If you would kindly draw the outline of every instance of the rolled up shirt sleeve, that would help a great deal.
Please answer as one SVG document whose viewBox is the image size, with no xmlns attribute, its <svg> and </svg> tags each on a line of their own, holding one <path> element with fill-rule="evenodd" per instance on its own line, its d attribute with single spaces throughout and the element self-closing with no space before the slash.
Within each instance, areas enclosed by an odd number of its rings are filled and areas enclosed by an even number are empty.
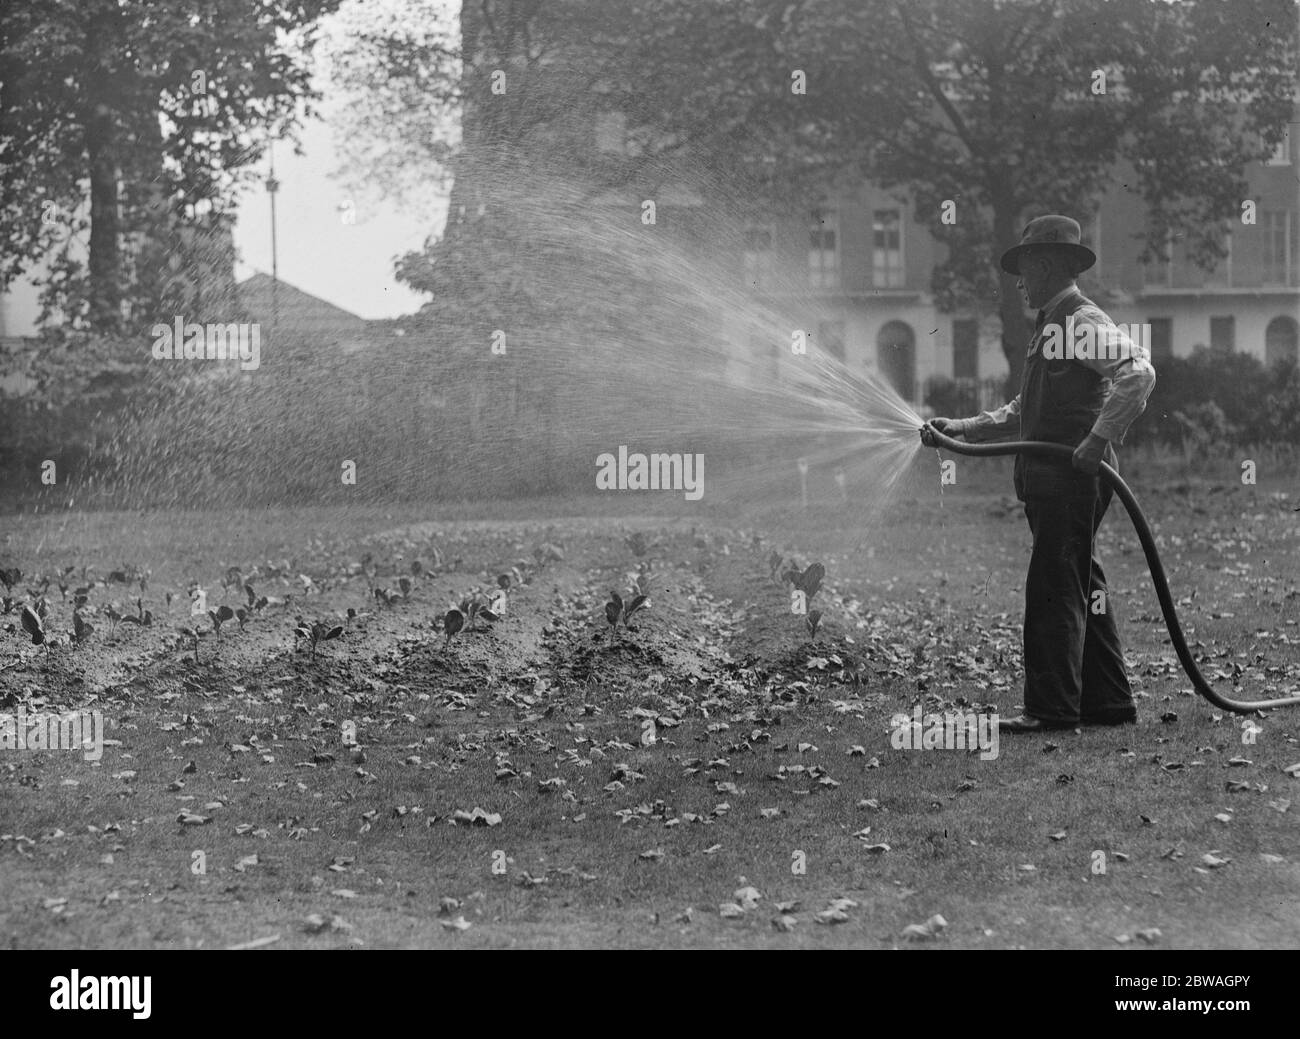
<svg viewBox="0 0 1300 1039">
<path fill-rule="evenodd" d="M 1020 394 L 1012 400 L 995 410 L 981 412 L 979 415 L 961 420 L 960 432 L 970 442 L 978 442 L 1001 439 L 1011 436 L 1018 436 L 1020 431 L 1020 417 L 1021 405 Z"/>
<path fill-rule="evenodd" d="M 1136 343 L 1101 310 L 1094 307 L 1083 307 L 1073 315 L 1076 329 L 1086 324 L 1093 326 L 1096 346 L 1093 357 L 1074 357 L 1075 361 L 1094 371 L 1109 383 L 1109 390 L 1101 412 L 1092 429 L 1092 434 L 1114 443 L 1122 443 L 1129 428 L 1145 409 L 1147 400 L 1155 384 L 1156 376 L 1147 346 Z"/>
</svg>

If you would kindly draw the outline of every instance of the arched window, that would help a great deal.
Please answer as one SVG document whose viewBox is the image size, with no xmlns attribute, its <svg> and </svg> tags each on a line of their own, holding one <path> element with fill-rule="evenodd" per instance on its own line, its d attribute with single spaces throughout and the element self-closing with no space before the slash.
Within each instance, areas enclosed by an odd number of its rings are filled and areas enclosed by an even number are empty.
<svg viewBox="0 0 1300 1039">
<path fill-rule="evenodd" d="M 877 367 L 881 374 L 905 401 L 913 401 L 915 393 L 915 335 L 908 324 L 898 321 L 890 321 L 881 328 L 877 337 Z"/>
<path fill-rule="evenodd" d="M 1284 315 L 1273 318 L 1267 326 L 1265 336 L 1265 364 L 1270 366 L 1288 359 L 1293 361 L 1300 360 L 1300 333 L 1295 319 Z"/>
</svg>

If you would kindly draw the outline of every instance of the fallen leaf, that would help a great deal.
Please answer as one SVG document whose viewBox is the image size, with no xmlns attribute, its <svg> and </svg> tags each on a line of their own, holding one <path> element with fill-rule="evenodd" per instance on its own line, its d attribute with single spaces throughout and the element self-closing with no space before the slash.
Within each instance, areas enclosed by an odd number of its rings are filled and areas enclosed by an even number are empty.
<svg viewBox="0 0 1300 1039">
<path fill-rule="evenodd" d="M 755 908 L 761 899 L 761 895 L 759 891 L 751 886 L 746 886 L 736 890 L 733 894 L 733 899 L 745 909 L 747 910 Z"/>
<path fill-rule="evenodd" d="M 946 928 L 947 922 L 942 915 L 936 914 L 922 924 L 914 924 L 906 926 L 902 933 L 902 937 L 911 940 L 926 940 L 935 938 Z"/>
</svg>

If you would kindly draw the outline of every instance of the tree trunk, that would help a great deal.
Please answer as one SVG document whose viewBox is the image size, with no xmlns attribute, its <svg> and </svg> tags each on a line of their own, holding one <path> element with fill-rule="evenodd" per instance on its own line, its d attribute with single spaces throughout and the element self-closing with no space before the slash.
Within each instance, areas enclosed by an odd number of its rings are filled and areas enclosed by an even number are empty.
<svg viewBox="0 0 1300 1039">
<path fill-rule="evenodd" d="M 1023 298 L 1016 284 L 1018 277 L 1002 271 L 999 265 L 999 312 L 1002 328 L 1002 348 L 1009 366 L 1006 396 L 1008 401 L 1019 392 L 1028 342 L 1032 330 L 1025 318 Z M 1012 195 L 1007 191 L 996 191 L 993 196 L 994 263 L 998 262 L 1002 252 L 1016 242 L 1019 237 L 1015 224 L 1016 209 Z"/>
<path fill-rule="evenodd" d="M 116 156 L 116 129 L 112 110 L 102 103 L 92 102 L 93 108 L 85 124 L 85 140 L 89 166 L 91 206 L 90 211 L 89 284 L 89 321 L 97 331 L 115 331 L 120 323 L 122 291 L 121 220 L 118 167 Z"/>
<path fill-rule="evenodd" d="M 84 87 L 87 100 L 83 124 L 90 185 L 90 219 L 88 317 L 93 330 L 113 333 L 121 328 L 124 291 L 120 145 L 117 115 L 122 100 L 115 68 L 121 57 L 121 14 L 114 3 L 100 3 L 88 23 L 85 50 L 87 65 Z"/>
</svg>

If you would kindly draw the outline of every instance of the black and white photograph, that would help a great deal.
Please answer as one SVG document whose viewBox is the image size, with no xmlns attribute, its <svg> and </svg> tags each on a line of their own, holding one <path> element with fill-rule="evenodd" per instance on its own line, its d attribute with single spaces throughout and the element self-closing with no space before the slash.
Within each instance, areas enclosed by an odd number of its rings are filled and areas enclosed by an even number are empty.
<svg viewBox="0 0 1300 1039">
<path fill-rule="evenodd" d="M 143 1019 L 180 989 L 147 967 L 161 951 L 780 950 L 1051 952 L 1099 971 L 1076 995 L 1109 1021 L 1168 1012 L 1240 1023 L 1286 996 L 1243 960 L 1186 951 L 1270 954 L 1300 946 L 1300 8 L 1297 0 L 7 0 L 0 26 L 0 948 L 42 954 L 37 1008 Z M 1013 1016 L 1058 985 L 1050 959 L 1002 970 Z M 223 984 L 271 983 L 243 957 L 222 957 Z M 48 955 L 116 950 L 140 961 Z"/>
</svg>

